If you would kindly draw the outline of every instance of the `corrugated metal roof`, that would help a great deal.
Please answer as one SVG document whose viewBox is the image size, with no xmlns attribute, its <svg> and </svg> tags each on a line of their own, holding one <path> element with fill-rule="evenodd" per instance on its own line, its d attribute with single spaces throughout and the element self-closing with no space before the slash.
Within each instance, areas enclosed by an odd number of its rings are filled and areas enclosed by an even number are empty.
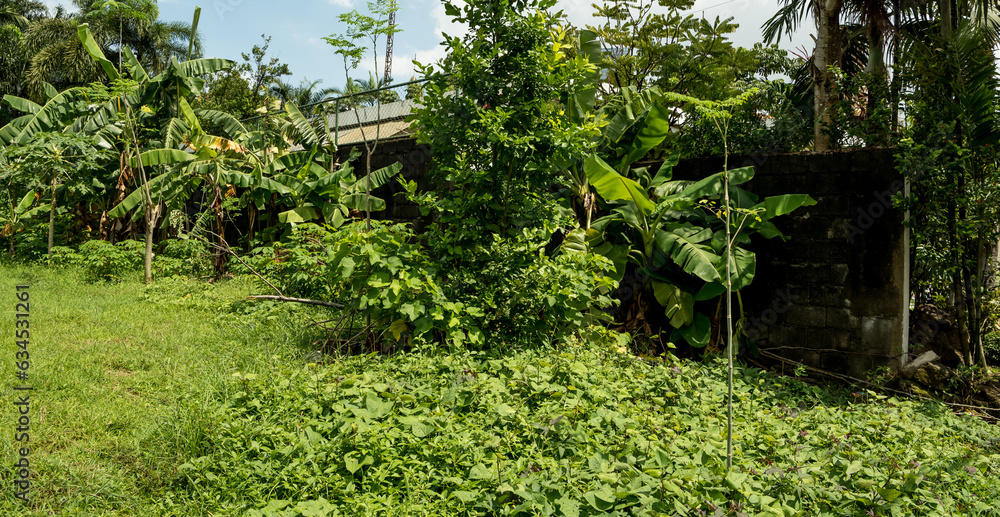
<svg viewBox="0 0 1000 517">
<path fill-rule="evenodd" d="M 371 141 L 376 140 L 376 133 L 379 140 L 413 133 L 411 132 L 409 122 L 403 121 L 391 121 L 378 124 L 371 124 L 339 132 L 336 141 L 339 146 L 352 144 L 362 142 L 366 140 Z"/>
</svg>

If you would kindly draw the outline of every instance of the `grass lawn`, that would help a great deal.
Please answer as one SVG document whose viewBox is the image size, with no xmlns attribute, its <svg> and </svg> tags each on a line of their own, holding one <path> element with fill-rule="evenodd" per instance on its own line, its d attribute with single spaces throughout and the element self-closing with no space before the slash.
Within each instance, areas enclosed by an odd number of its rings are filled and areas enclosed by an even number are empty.
<svg viewBox="0 0 1000 517">
<path fill-rule="evenodd" d="M 819 387 L 751 368 L 736 369 L 734 469 L 725 470 L 725 369 L 716 361 L 644 360 L 622 352 L 613 337 L 596 335 L 581 343 L 496 354 L 455 349 L 386 356 L 329 357 L 318 354 L 306 326 L 314 309 L 243 300 L 248 294 L 265 292 L 251 280 L 237 278 L 214 285 L 166 278 L 147 288 L 135 279 L 115 284 L 87 284 L 73 271 L 5 266 L 0 267 L 0 293 L 7 293 L 2 328 L 8 340 L 1 383 L 8 401 L 18 396 L 14 353 L 15 284 L 30 284 L 31 487 L 29 507 L 16 500 L 13 484 L 20 443 L 13 440 L 17 414 L 12 402 L 1 412 L 0 515 L 217 516 L 291 517 L 353 515 L 644 515 L 819 516 L 1000 515 L 1000 430 L 973 417 L 953 415 L 943 405 Z"/>
<path fill-rule="evenodd" d="M 22 384 L 16 377 L 13 336 L 16 284 L 30 284 L 30 362 L 29 377 L 31 410 L 30 459 L 33 476 L 30 495 L 33 505 L 30 513 L 16 501 L 11 482 L 16 450 L 24 444 L 13 441 L 16 415 L 11 409 L 0 414 L 0 425 L 4 438 L 0 452 L 4 489 L 0 491 L 0 515 L 147 515 L 149 496 L 166 466 L 154 456 L 162 448 L 150 444 L 170 426 L 185 425 L 176 438 L 198 440 L 190 431 L 197 429 L 197 412 L 210 400 L 224 398 L 234 372 L 270 372 L 280 356 L 283 365 L 300 354 L 298 325 L 282 310 L 256 310 L 249 304 L 243 304 L 250 314 L 234 314 L 230 305 L 257 289 L 248 282 L 236 280 L 217 286 L 168 279 L 149 289 L 135 280 L 114 284 L 86 284 L 75 271 L 11 267 L 0 268 L 0 293 L 7 293 L 1 326 L 8 339 L 1 383 L 7 400 L 14 401 L 14 386 Z"/>
</svg>

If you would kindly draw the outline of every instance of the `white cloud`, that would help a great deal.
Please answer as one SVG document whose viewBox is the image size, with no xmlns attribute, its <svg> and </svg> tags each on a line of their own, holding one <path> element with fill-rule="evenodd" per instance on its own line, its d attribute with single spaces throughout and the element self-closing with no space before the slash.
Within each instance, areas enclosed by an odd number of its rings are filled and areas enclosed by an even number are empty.
<svg viewBox="0 0 1000 517">
<path fill-rule="evenodd" d="M 341 7 L 348 9 L 352 8 L 352 0 L 327 0 L 330 5 Z"/>
</svg>

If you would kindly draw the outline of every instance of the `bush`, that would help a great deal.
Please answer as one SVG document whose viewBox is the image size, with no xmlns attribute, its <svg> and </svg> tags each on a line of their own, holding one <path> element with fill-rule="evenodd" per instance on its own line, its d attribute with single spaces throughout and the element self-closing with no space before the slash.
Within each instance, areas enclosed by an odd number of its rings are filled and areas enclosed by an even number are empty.
<svg viewBox="0 0 1000 517">
<path fill-rule="evenodd" d="M 80 244 L 78 265 L 82 267 L 87 281 L 107 281 L 114 282 L 122 280 L 125 276 L 141 272 L 143 268 L 145 245 L 142 241 L 127 240 L 112 244 L 106 241 L 93 240 Z"/>
<path fill-rule="evenodd" d="M 988 364 L 992 365 L 996 365 L 1000 364 L 1000 332 L 993 332 L 995 333 L 990 333 L 983 336 L 983 345 L 986 359 Z"/>
<path fill-rule="evenodd" d="M 459 270 L 431 259 L 408 226 L 373 221 L 370 232 L 361 224 L 348 225 L 332 231 L 310 223 L 297 226 L 287 242 L 276 244 L 271 251 L 261 251 L 260 256 L 271 254 L 273 258 L 263 266 L 273 274 L 285 295 L 338 302 L 371 323 L 376 332 L 398 340 L 405 332 L 420 341 L 478 347 L 486 346 L 540 344 L 560 340 L 592 322 L 595 307 L 608 306 L 614 283 L 606 274 L 614 266 L 605 258 L 590 254 L 570 253 L 551 258 L 540 253 L 527 239 L 519 241 L 496 239 L 470 268 Z"/>
<path fill-rule="evenodd" d="M 424 341 L 447 341 L 458 345 L 483 343 L 482 333 L 473 318 L 483 313 L 479 308 L 448 300 L 437 282 L 435 269 L 417 241 L 411 229 L 404 225 L 373 221 L 370 232 L 361 224 L 348 224 L 332 231 L 311 223 L 296 226 L 286 243 L 276 243 L 273 249 L 273 260 L 264 266 L 272 272 L 285 295 L 342 303 L 347 313 L 341 328 L 366 327 L 368 339 L 392 336 L 394 342 L 406 334 Z"/>
<path fill-rule="evenodd" d="M 192 239 L 172 239 L 165 242 L 162 247 L 162 252 L 154 257 L 153 263 L 154 275 L 159 276 L 183 276 L 202 277 L 212 273 L 212 256 L 206 243 Z"/>
<path fill-rule="evenodd" d="M 614 267 L 610 259 L 594 254 L 569 252 L 550 257 L 537 251 L 544 244 L 523 236 L 516 239 L 496 239 L 473 259 L 468 251 L 463 260 L 470 260 L 466 269 L 459 271 L 444 270 L 449 281 L 445 287 L 451 298 L 481 307 L 484 312 L 479 326 L 488 334 L 491 345 L 527 346 L 561 341 L 594 322 L 596 316 L 603 314 L 601 309 L 613 304 L 610 294 L 616 285 L 609 275 Z"/>
</svg>

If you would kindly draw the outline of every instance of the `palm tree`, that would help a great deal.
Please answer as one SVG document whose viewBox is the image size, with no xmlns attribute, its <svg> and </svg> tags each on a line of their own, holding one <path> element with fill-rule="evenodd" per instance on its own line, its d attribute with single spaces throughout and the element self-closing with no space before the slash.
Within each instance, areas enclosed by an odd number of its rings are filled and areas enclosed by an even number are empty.
<svg viewBox="0 0 1000 517">
<path fill-rule="evenodd" d="M 303 79 L 299 86 L 294 86 L 277 78 L 269 88 L 269 93 L 275 98 L 281 101 L 283 105 L 286 103 L 292 103 L 300 107 L 319 103 L 330 97 L 330 94 L 340 94 L 339 90 L 335 88 L 329 88 L 317 89 L 322 80 L 310 81 L 307 79 Z"/>
<path fill-rule="evenodd" d="M 29 0 L 0 0 L 0 69 L 4 73 L 0 77 L 0 97 L 7 95 L 24 96 L 25 75 L 30 61 L 25 42 L 24 32 L 32 21 L 40 19 L 48 14 L 44 5 L 40 2 Z M 0 126 L 4 125 L 16 115 L 15 111 L 4 105 L 0 105 Z"/>
<path fill-rule="evenodd" d="M 843 67 L 842 58 L 848 47 L 850 39 L 841 22 L 841 16 L 861 27 L 867 42 L 867 72 L 884 74 L 884 51 L 891 37 L 896 34 L 892 16 L 885 0 L 780 0 L 782 7 L 762 28 L 766 42 L 779 41 L 782 34 L 792 35 L 807 14 L 812 15 L 816 23 L 816 46 L 812 59 L 815 121 L 814 130 L 814 146 L 816 150 L 827 150 L 834 144 L 827 130 L 833 123 L 833 109 L 838 97 L 834 88 L 834 78 L 829 71 L 830 66 Z"/>
<path fill-rule="evenodd" d="M 26 81 L 32 92 L 37 96 L 43 82 L 49 82 L 59 88 L 103 80 L 107 77 L 90 57 L 77 36 L 77 28 L 82 23 L 87 23 L 94 38 L 110 61 L 121 67 L 123 48 L 129 47 L 142 65 L 154 74 L 163 71 L 172 57 L 185 58 L 191 30 L 190 24 L 159 21 L 159 11 L 155 3 L 149 0 L 100 0 L 93 2 L 86 0 L 73 0 L 81 11 L 70 15 L 59 9 L 54 17 L 41 19 L 28 25 L 25 35 L 27 50 L 32 57 Z M 200 55 L 201 43 L 195 35 L 195 56 Z"/>
</svg>

